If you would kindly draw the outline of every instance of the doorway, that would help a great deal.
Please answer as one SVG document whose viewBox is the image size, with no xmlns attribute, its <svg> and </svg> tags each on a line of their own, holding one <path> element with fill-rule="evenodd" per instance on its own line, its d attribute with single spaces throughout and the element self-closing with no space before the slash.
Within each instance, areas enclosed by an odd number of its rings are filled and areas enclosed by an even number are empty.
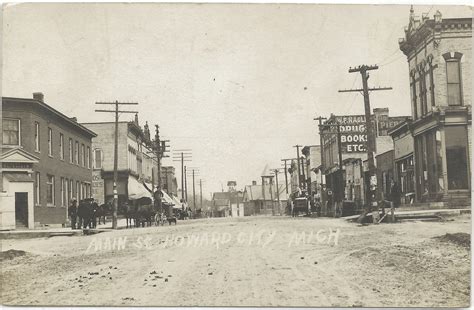
<svg viewBox="0 0 474 310">
<path fill-rule="evenodd" d="M 15 195 L 15 217 L 16 223 L 20 225 L 27 226 L 28 224 L 28 193 L 26 192 L 16 192 Z"/>
</svg>

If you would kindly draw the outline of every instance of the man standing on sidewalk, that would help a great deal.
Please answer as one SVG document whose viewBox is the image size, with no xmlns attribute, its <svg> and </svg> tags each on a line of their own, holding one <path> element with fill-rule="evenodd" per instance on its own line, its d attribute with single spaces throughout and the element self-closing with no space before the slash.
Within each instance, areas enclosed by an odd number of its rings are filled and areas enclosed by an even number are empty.
<svg viewBox="0 0 474 310">
<path fill-rule="evenodd" d="M 76 229 L 77 213 L 77 201 L 74 197 L 71 201 L 71 205 L 68 210 L 69 210 L 69 215 L 71 219 L 71 227 L 72 229 Z"/>
</svg>

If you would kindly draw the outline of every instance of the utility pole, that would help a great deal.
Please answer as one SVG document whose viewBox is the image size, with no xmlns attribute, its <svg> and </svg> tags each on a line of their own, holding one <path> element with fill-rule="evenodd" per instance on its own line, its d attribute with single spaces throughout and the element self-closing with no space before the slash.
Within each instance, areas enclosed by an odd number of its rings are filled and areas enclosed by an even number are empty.
<svg viewBox="0 0 474 310">
<path fill-rule="evenodd" d="M 193 202 L 194 212 L 196 212 L 196 204 L 195 187 L 195 171 L 193 168 L 192 172 L 193 188 Z"/>
<path fill-rule="evenodd" d="M 166 142 L 169 142 L 169 140 L 160 140 L 159 125 L 155 125 L 155 132 L 154 149 L 156 153 L 157 163 L 157 176 L 158 180 L 157 182 L 157 186 L 154 197 L 156 204 L 157 209 L 158 208 L 159 212 L 162 212 L 162 191 L 163 187 L 161 173 L 161 161 L 163 157 L 169 157 L 164 154 L 167 152 L 167 147 Z"/>
<path fill-rule="evenodd" d="M 273 170 L 275 175 L 276 187 L 277 199 L 278 205 L 279 215 L 281 215 L 281 204 L 279 190 L 279 186 L 278 177 L 279 169 L 275 169 Z"/>
<path fill-rule="evenodd" d="M 115 110 L 106 110 L 96 109 L 95 112 L 115 113 L 115 120 L 114 143 L 114 157 L 113 192 L 114 199 L 113 202 L 113 212 L 112 229 L 117 229 L 117 223 L 118 201 L 118 193 L 117 189 L 118 177 L 118 125 L 119 113 L 130 113 L 137 114 L 137 111 L 129 111 L 119 110 L 119 105 L 138 105 L 138 103 L 121 103 L 116 101 L 114 102 L 97 102 L 94 104 L 103 105 L 115 105 Z"/>
<path fill-rule="evenodd" d="M 320 178 L 321 190 L 320 195 L 322 204 L 323 203 L 322 199 L 323 181 L 324 161 L 324 153 L 323 140 L 321 132 L 322 121 L 325 120 L 327 120 L 327 118 L 320 116 L 316 118 L 314 118 L 314 120 L 318 120 L 319 124 L 319 131 L 320 145 L 321 165 L 321 169 L 320 174 L 321 174 Z"/>
<path fill-rule="evenodd" d="M 303 145 L 297 145 L 293 146 L 296 147 L 297 151 L 297 165 L 298 181 L 298 187 L 301 188 L 301 179 L 300 162 L 300 155 L 299 148 Z"/>
<path fill-rule="evenodd" d="M 187 204 L 188 199 L 187 190 L 187 170 L 185 165 L 184 167 L 184 193 L 185 191 L 184 197 L 186 198 L 184 198 Z"/>
<path fill-rule="evenodd" d="M 187 170 L 190 170 L 190 175 L 192 178 L 192 182 L 193 182 L 192 186 L 193 198 L 193 209 L 195 213 L 197 208 L 196 202 L 195 187 L 195 175 L 196 177 L 199 173 L 199 172 L 198 168 L 194 167 L 186 167 Z"/>
<path fill-rule="evenodd" d="M 306 170 L 306 166 L 307 166 L 305 162 L 305 157 L 301 156 L 301 167 L 303 182 L 301 183 L 305 186 L 302 187 L 305 189 L 307 189 L 307 182 L 305 170 Z"/>
<path fill-rule="evenodd" d="M 199 180 L 200 190 L 200 208 L 202 212 L 202 179 Z"/>
<path fill-rule="evenodd" d="M 288 180 L 287 171 L 288 173 L 287 162 L 290 161 L 295 160 L 295 158 L 292 158 L 288 159 L 281 159 L 282 162 L 284 162 L 285 176 L 286 195 L 287 194 L 289 193 L 288 188 Z"/>
<path fill-rule="evenodd" d="M 183 201 L 188 199 L 187 198 L 185 194 L 185 186 L 186 188 L 185 179 L 185 175 L 184 162 L 190 162 L 192 158 L 192 153 L 190 149 L 182 149 L 180 150 L 174 150 L 173 155 L 173 161 L 176 162 L 180 162 L 181 166 L 181 198 Z"/>
<path fill-rule="evenodd" d="M 372 203 L 373 205 L 375 191 L 372 187 L 373 180 L 376 172 L 375 169 L 374 154 L 376 150 L 375 143 L 375 136 L 371 116 L 371 112 L 369 96 L 369 91 L 392 90 L 392 87 L 386 87 L 368 88 L 368 82 L 369 76 L 368 71 L 378 69 L 378 65 L 362 65 L 355 68 L 349 68 L 349 73 L 360 72 L 362 79 L 362 84 L 363 88 L 361 89 L 339 90 L 339 92 L 362 92 L 364 99 L 365 116 L 367 137 L 367 150 L 369 170 L 369 184 L 366 214 L 363 214 L 363 218 L 368 213 L 372 211 L 373 222 L 377 224 L 379 219 L 378 208 L 372 209 Z"/>
</svg>

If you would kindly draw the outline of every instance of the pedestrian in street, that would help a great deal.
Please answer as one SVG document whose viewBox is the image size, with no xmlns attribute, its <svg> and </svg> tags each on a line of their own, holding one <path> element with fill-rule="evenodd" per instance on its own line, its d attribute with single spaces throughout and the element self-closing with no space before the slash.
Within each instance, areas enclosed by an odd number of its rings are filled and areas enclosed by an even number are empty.
<svg viewBox="0 0 474 310">
<path fill-rule="evenodd" d="M 71 227 L 72 229 L 76 229 L 77 215 L 77 202 L 76 198 L 72 198 L 71 203 L 68 210 L 69 210 L 69 215 L 71 222 Z"/>
</svg>

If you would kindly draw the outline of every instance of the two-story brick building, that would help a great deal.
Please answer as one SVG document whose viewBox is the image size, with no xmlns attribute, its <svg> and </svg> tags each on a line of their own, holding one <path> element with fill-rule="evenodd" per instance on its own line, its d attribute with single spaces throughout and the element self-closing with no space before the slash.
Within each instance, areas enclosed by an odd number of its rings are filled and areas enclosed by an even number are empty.
<svg viewBox="0 0 474 310">
<path fill-rule="evenodd" d="M 2 121 L 2 152 L 1 156 L 2 166 L 2 172 L 0 194 L 0 224 L 2 229 L 12 229 L 26 226 L 30 228 L 40 225 L 64 225 L 67 221 L 67 208 L 72 198 L 83 199 L 91 195 L 92 168 L 91 163 L 91 139 L 96 136 L 94 132 L 77 123 L 76 119 L 68 117 L 45 103 L 43 94 L 35 93 L 33 99 L 2 97 L 3 108 Z"/>
<path fill-rule="evenodd" d="M 119 200 L 119 204 L 138 195 L 148 195 L 149 191 L 153 189 L 153 183 L 156 188 L 157 182 L 157 163 L 152 150 L 149 130 L 147 124 L 143 130 L 138 123 L 138 117 L 136 116 L 134 121 L 122 121 L 118 122 L 118 179 L 117 188 Z M 94 198 L 100 202 L 110 201 L 113 197 L 114 149 L 115 122 L 101 122 L 99 123 L 82 123 L 85 127 L 99 134 L 92 139 L 93 169 L 93 181 L 92 194 Z"/>
<path fill-rule="evenodd" d="M 412 7 L 408 26 L 405 31 L 405 37 L 399 40 L 400 49 L 407 56 L 410 78 L 412 115 L 413 120 L 410 126 L 414 140 L 415 180 L 416 200 L 423 202 L 445 201 L 451 202 L 457 199 L 466 200 L 470 197 L 471 104 L 472 68 L 472 18 L 444 18 L 438 10 L 432 20 L 428 16 L 416 17 Z"/>
</svg>

